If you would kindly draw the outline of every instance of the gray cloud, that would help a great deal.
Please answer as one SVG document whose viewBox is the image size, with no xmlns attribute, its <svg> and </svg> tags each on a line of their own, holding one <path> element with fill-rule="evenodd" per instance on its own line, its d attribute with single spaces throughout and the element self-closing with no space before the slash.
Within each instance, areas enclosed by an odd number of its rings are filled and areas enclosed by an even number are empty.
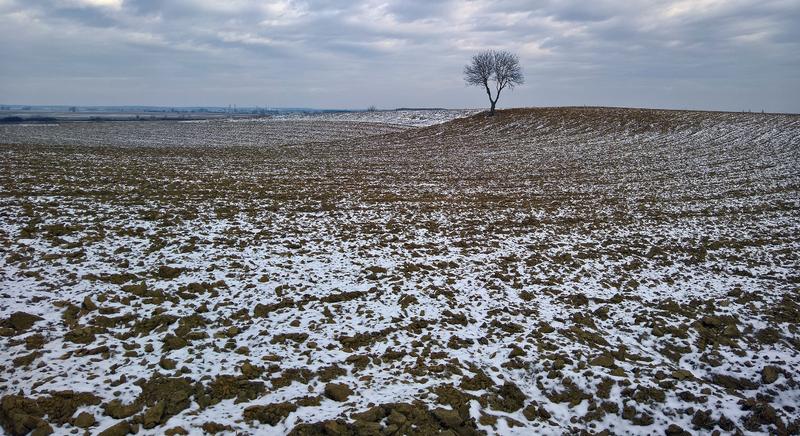
<svg viewBox="0 0 800 436">
<path fill-rule="evenodd" d="M 528 83 L 501 98 L 500 106 L 583 105 L 614 105 L 735 110 L 800 111 L 800 11 L 797 0 L 658 0 L 635 2 L 616 0 L 517 0 L 481 1 L 365 0 L 349 2 L 330 0 L 229 0 L 0 0 L 0 103 L 83 104 L 248 105 L 339 107 L 359 108 L 374 104 L 381 107 L 418 106 L 478 107 L 485 104 L 481 90 L 465 88 L 460 70 L 474 51 L 486 48 L 506 48 L 520 54 Z"/>
</svg>

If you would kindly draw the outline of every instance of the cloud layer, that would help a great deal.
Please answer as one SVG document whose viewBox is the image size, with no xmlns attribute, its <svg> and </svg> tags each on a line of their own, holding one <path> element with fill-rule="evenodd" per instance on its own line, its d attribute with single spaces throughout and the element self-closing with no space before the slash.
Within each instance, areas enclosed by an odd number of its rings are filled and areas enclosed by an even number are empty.
<svg viewBox="0 0 800 436">
<path fill-rule="evenodd" d="M 473 51 L 488 48 L 509 49 L 519 54 L 528 83 L 501 98 L 499 106 L 608 105 L 737 110 L 800 111 L 800 4 L 795 0 L 594 0 L 503 0 L 493 1 L 375 0 L 343 1 L 171 0 L 0 0 L 0 103 L 313 106 L 349 108 L 415 106 L 475 107 L 484 105 L 485 96 L 477 89 L 465 88 L 460 72 Z"/>
</svg>

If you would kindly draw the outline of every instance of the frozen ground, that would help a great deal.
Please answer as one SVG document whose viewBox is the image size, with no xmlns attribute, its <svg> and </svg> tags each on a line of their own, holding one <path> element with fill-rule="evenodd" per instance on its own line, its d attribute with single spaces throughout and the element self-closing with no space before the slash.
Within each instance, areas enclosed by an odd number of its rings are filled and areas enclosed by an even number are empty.
<svg viewBox="0 0 800 436">
<path fill-rule="evenodd" d="M 800 290 L 800 116 L 599 109 L 508 110 L 491 119 L 481 115 L 423 128 L 384 131 L 385 124 L 365 123 L 356 134 L 332 122 L 284 121 L 272 140 L 264 123 L 108 123 L 0 130 L 0 184 L 0 423 L 11 435 L 29 432 L 137 434 L 231 433 L 254 434 L 591 434 L 704 434 L 708 433 L 797 434 L 800 399 Z"/>
<path fill-rule="evenodd" d="M 327 113 L 314 114 L 293 113 L 261 118 L 241 118 L 180 121 L 117 121 L 95 122 L 67 122 L 43 124 L 0 124 L 0 141 L 5 144 L 29 144 L 33 145 L 50 144 L 66 145 L 174 147 L 199 146 L 221 147 L 240 146 L 272 146 L 343 140 L 399 132 L 415 127 L 429 126 L 472 115 L 477 110 L 403 110 L 391 111 Z"/>
<path fill-rule="evenodd" d="M 398 125 L 420 127 L 433 125 L 476 114 L 481 110 L 467 109 L 456 110 L 446 109 L 439 109 L 417 110 L 410 109 L 408 110 L 384 110 L 360 112 L 350 112 L 315 114 L 295 113 L 277 117 L 287 119 L 314 120 L 359 122 L 382 123 Z"/>
<path fill-rule="evenodd" d="M 400 132 L 409 128 L 408 126 L 344 121 L 339 123 L 302 120 L 261 119 L 237 120 L 157 121 L 102 122 L 98 123 L 84 122 L 54 124 L 0 125 L 0 137 L 5 144 L 43 144 L 76 145 L 127 147 L 245 147 L 252 146 L 267 147 L 358 138 L 366 136 Z"/>
</svg>

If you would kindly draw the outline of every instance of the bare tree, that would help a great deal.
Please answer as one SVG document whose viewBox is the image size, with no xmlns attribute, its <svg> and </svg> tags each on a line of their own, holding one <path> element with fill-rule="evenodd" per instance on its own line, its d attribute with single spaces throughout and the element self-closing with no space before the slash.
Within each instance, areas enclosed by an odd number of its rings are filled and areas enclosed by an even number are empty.
<svg viewBox="0 0 800 436">
<path fill-rule="evenodd" d="M 489 115 L 494 115 L 496 104 L 503 89 L 507 88 L 512 89 L 517 85 L 523 84 L 524 80 L 518 56 L 507 51 L 484 50 L 473 56 L 470 64 L 466 65 L 464 69 L 464 77 L 467 85 L 483 86 L 488 96 L 491 106 Z M 489 83 L 494 82 L 495 95 L 493 98 Z"/>
</svg>

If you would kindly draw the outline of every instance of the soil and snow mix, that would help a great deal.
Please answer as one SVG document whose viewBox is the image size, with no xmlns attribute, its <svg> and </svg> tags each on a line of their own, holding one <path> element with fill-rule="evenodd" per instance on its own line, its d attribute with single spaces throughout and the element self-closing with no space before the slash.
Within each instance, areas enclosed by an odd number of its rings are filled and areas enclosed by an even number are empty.
<svg viewBox="0 0 800 436">
<path fill-rule="evenodd" d="M 8 434 L 203 434 L 594 434 L 704 434 L 708 433 L 797 434 L 800 414 L 800 261 L 800 120 L 798 116 L 575 108 L 501 111 L 497 117 L 476 116 L 411 130 L 387 124 L 285 121 L 270 123 L 108 123 L 3 129 L 0 156 L 0 424 Z"/>
</svg>

